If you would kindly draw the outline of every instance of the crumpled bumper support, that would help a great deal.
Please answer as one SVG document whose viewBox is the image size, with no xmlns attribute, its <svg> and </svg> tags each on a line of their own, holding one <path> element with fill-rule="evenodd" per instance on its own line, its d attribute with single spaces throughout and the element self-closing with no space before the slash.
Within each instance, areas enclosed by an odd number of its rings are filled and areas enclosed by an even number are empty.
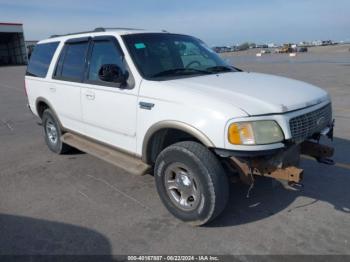
<svg viewBox="0 0 350 262">
<path fill-rule="evenodd" d="M 311 141 L 306 141 L 300 144 L 292 146 L 288 149 L 270 157 L 243 158 L 235 157 L 231 157 L 231 163 L 235 169 L 239 172 L 241 180 L 246 183 L 249 184 L 253 183 L 253 175 L 268 177 L 293 183 L 300 183 L 303 176 L 303 169 L 298 167 L 301 154 L 310 156 L 323 163 L 329 164 L 326 160 L 333 156 L 334 152 L 334 148 Z"/>
</svg>

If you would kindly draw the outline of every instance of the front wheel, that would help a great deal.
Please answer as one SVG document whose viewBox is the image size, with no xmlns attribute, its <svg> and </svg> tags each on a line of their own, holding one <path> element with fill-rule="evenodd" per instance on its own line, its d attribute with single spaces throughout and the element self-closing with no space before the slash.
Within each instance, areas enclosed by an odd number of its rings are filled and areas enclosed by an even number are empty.
<svg viewBox="0 0 350 262">
<path fill-rule="evenodd" d="M 155 176 L 157 191 L 164 205 L 173 215 L 181 220 L 197 226 L 207 223 L 219 215 L 225 207 L 228 199 L 228 183 L 226 175 L 220 163 L 214 154 L 201 144 L 189 141 L 177 143 L 168 147 L 161 152 L 156 160 L 155 169 Z"/>
</svg>

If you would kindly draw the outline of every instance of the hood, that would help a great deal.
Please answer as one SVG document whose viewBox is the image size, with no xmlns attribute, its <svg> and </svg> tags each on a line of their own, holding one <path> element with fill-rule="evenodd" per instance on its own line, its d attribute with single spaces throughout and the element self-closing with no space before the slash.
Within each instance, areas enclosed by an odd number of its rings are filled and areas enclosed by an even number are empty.
<svg viewBox="0 0 350 262">
<path fill-rule="evenodd" d="M 202 95 L 206 95 L 239 108 L 250 115 L 257 115 L 277 113 L 282 113 L 299 109 L 314 105 L 330 99 L 326 91 L 307 83 L 282 77 L 258 73 L 238 72 L 233 73 L 225 73 L 213 75 L 209 75 L 179 79 L 168 81 L 166 83 L 174 87 L 190 89 Z"/>
</svg>

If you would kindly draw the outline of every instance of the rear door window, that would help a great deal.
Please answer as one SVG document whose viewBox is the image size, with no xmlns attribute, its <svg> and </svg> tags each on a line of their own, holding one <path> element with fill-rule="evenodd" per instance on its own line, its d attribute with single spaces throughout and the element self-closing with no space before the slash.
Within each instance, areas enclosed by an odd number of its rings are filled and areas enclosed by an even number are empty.
<svg viewBox="0 0 350 262">
<path fill-rule="evenodd" d="M 89 45 L 87 41 L 85 42 L 69 43 L 65 45 L 65 47 L 62 53 L 58 62 L 55 74 L 55 78 L 66 80 L 79 82 L 82 81 L 85 69 L 86 57 L 87 50 Z"/>
<path fill-rule="evenodd" d="M 50 42 L 52 43 L 39 44 L 35 47 L 30 59 L 27 69 L 26 75 L 31 76 L 39 77 L 41 78 L 45 78 L 47 74 L 52 58 L 59 44 L 59 42 Z"/>
</svg>

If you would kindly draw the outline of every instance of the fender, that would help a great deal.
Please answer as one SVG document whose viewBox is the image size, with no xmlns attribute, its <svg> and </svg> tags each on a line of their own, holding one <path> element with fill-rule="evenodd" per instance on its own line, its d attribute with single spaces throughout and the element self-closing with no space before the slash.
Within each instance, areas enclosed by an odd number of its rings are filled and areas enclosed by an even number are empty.
<svg viewBox="0 0 350 262">
<path fill-rule="evenodd" d="M 39 117 L 38 108 L 38 104 L 41 102 L 43 102 L 48 105 L 49 109 L 51 110 L 54 115 L 54 116 L 57 120 L 61 130 L 64 131 L 65 131 L 65 129 L 62 124 L 58 117 L 58 116 L 55 110 L 50 102 L 46 99 L 42 97 L 38 97 L 36 100 L 35 105 L 35 109 Z"/>
<path fill-rule="evenodd" d="M 177 129 L 185 132 L 191 135 L 197 139 L 203 144 L 207 147 L 215 147 L 214 143 L 209 139 L 206 135 L 196 128 L 186 123 L 178 121 L 170 120 L 164 120 L 166 121 L 161 121 L 154 124 L 148 129 L 145 135 L 143 140 L 142 151 L 142 159 L 145 163 L 146 162 L 148 158 L 147 153 L 148 155 L 147 148 L 152 136 L 159 130 L 168 128 Z"/>
</svg>

